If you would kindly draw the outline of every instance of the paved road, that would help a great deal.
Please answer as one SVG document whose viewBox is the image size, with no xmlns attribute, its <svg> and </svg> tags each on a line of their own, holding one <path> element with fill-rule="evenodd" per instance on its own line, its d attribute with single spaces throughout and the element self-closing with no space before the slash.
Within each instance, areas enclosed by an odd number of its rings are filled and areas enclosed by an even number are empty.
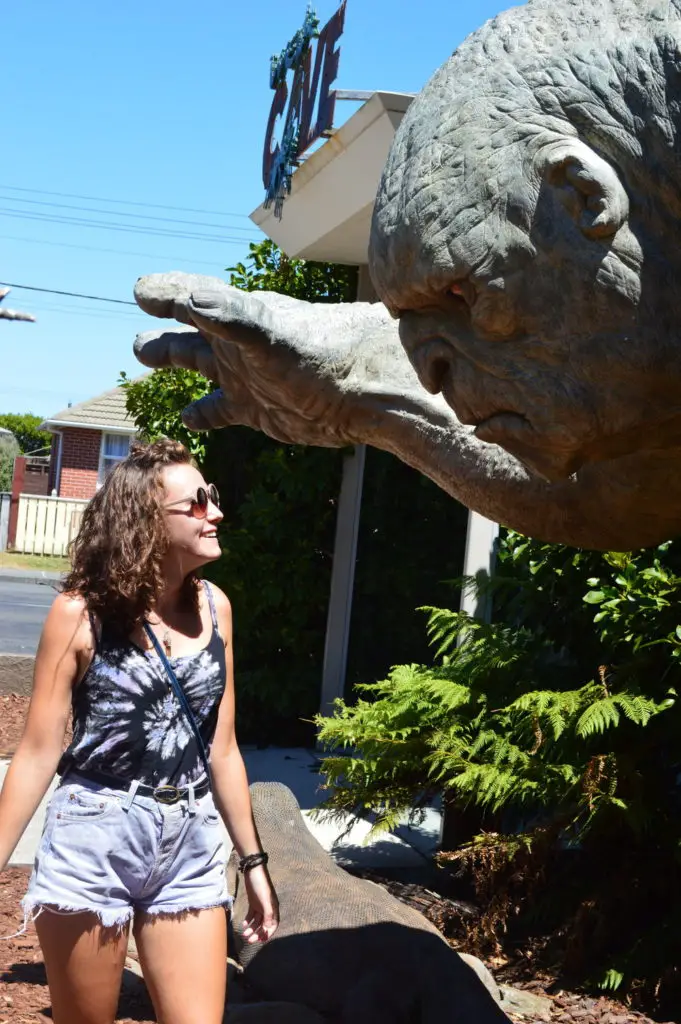
<svg viewBox="0 0 681 1024">
<path fill-rule="evenodd" d="M 8 654 L 34 654 L 37 648 L 41 630 L 49 608 L 57 593 L 50 585 L 6 582 L 0 581 L 0 653 Z"/>
</svg>

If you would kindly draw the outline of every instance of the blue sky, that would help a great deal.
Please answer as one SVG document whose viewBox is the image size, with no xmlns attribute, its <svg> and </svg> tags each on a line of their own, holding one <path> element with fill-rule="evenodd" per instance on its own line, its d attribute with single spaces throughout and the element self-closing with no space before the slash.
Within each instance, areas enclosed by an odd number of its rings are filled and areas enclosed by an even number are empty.
<svg viewBox="0 0 681 1024">
<path fill-rule="evenodd" d="M 3 159 L 0 174 L 0 281 L 127 300 L 138 275 L 177 268 L 217 275 L 247 254 L 248 242 L 260 236 L 247 216 L 262 200 L 261 165 L 264 134 L 272 96 L 268 80 L 270 54 L 281 49 L 305 18 L 306 0 L 263 0 L 236 4 L 230 0 L 101 3 L 90 0 L 24 0 L 2 12 Z M 36 313 L 37 324 L 0 321 L 0 412 L 33 412 L 46 416 L 116 385 L 119 371 L 142 372 L 131 352 L 135 333 L 155 325 L 135 308 L 14 289 L 4 304 Z M 342 89 L 418 91 L 464 37 L 509 4 L 503 0 L 410 0 L 348 0 L 337 87 Z M 338 7 L 336 0 L 317 0 L 316 9 L 323 25 Z M 340 124 L 355 108 L 338 103 L 335 123 Z"/>
</svg>

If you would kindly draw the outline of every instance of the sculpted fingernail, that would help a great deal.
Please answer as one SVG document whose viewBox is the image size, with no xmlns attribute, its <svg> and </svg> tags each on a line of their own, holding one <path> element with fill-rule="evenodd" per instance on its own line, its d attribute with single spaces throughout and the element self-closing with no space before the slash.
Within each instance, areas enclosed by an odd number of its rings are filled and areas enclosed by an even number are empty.
<svg viewBox="0 0 681 1024">
<path fill-rule="evenodd" d="M 218 300 L 214 292 L 209 290 L 204 290 L 202 291 L 193 292 L 191 296 L 191 304 L 196 308 L 205 309 L 209 309 L 218 305 Z"/>
</svg>

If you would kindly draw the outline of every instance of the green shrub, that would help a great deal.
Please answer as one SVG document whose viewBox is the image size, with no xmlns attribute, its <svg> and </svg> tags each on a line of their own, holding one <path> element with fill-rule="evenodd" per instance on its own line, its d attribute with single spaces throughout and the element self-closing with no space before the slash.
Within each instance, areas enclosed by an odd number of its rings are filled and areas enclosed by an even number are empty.
<svg viewBox="0 0 681 1024">
<path fill-rule="evenodd" d="M 540 544 L 509 532 L 501 542 L 499 577 L 492 585 L 496 613 L 490 626 L 442 609 L 426 608 L 434 664 L 397 666 L 383 681 L 362 687 L 362 699 L 353 707 L 339 701 L 333 717 L 318 720 L 322 740 L 332 752 L 325 762 L 328 813 L 350 810 L 374 815 L 375 828 L 392 828 L 405 811 L 414 815 L 439 792 L 456 827 L 439 860 L 473 878 L 486 910 L 473 938 L 483 948 L 499 947 L 508 928 L 559 937 L 565 969 L 597 985 L 632 989 L 673 1002 L 677 976 L 679 893 L 681 727 L 676 703 L 681 655 L 681 543 L 669 543 L 650 551 L 605 555 Z M 456 833 L 457 822 L 475 822 L 477 836 Z"/>
<path fill-rule="evenodd" d="M 5 413 L 0 415 L 0 428 L 11 431 L 17 441 L 21 453 L 25 454 L 40 451 L 44 454 L 48 454 L 52 436 L 48 431 L 40 431 L 38 428 L 44 418 L 30 413 L 20 414 Z"/>
<path fill-rule="evenodd" d="M 20 454 L 20 449 L 18 443 L 13 435 L 0 435 L 0 492 L 6 492 L 11 491 L 12 485 L 14 462 L 16 456 Z"/>
</svg>

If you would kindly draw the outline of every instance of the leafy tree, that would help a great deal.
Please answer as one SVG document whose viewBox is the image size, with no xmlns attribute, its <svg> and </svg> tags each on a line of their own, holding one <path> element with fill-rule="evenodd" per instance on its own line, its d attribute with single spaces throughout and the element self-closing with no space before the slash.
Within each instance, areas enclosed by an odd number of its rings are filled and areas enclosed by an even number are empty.
<svg viewBox="0 0 681 1024">
<path fill-rule="evenodd" d="M 357 267 L 290 258 L 271 240 L 267 239 L 259 243 L 250 243 L 248 260 L 229 268 L 230 284 L 246 291 L 264 290 L 277 292 L 308 301 L 333 303 L 354 300 L 356 296 L 357 278 Z"/>
<path fill-rule="evenodd" d="M 164 436 L 171 437 L 183 443 L 200 464 L 205 459 L 206 435 L 189 431 L 181 421 L 182 410 L 193 401 L 197 400 L 212 390 L 211 383 L 199 373 L 179 368 L 158 369 L 140 378 L 131 379 L 122 371 L 118 384 L 125 390 L 127 411 L 146 437 L 151 440 Z"/>
<path fill-rule="evenodd" d="M 46 431 L 40 431 L 38 428 L 42 422 L 42 418 L 32 414 L 9 414 L 0 414 L 0 427 L 11 431 L 17 440 L 21 453 L 29 453 L 38 451 L 42 449 L 49 449 L 51 442 L 51 434 Z"/>
<path fill-rule="evenodd" d="M 393 669 L 384 680 L 361 687 L 362 697 L 354 707 L 339 701 L 332 717 L 319 719 L 322 741 L 336 753 L 325 760 L 324 770 L 330 791 L 326 812 L 351 811 L 375 815 L 375 829 L 392 828 L 404 812 L 415 814 L 437 793 L 479 834 L 450 839 L 440 861 L 470 873 L 486 909 L 469 938 L 485 948 L 498 948 L 506 934 L 557 935 L 566 970 L 604 988 L 627 988 L 658 1003 L 664 1015 L 678 1012 L 681 995 L 678 972 L 679 854 L 681 847 L 681 725 L 676 700 L 681 681 L 681 542 L 668 543 L 646 552 L 600 554 L 533 542 L 509 531 L 501 543 L 499 578 L 492 584 L 496 616 L 490 626 L 443 609 L 425 608 L 435 661 L 428 665 L 409 664 Z"/>
<path fill-rule="evenodd" d="M 309 745 L 314 735 L 310 721 L 318 709 L 328 600 L 330 588 L 337 497 L 340 486 L 342 462 L 340 451 L 280 445 L 246 428 L 230 428 L 209 441 L 205 469 L 208 478 L 218 481 L 226 514 L 221 536 L 223 558 L 206 569 L 206 575 L 226 590 L 234 606 L 236 655 L 238 666 L 239 694 L 237 707 L 239 735 L 245 740 L 262 744 Z"/>
<path fill-rule="evenodd" d="M 0 492 L 11 490 L 13 474 L 14 459 L 20 452 L 19 446 L 14 436 L 0 435 Z"/>
</svg>

